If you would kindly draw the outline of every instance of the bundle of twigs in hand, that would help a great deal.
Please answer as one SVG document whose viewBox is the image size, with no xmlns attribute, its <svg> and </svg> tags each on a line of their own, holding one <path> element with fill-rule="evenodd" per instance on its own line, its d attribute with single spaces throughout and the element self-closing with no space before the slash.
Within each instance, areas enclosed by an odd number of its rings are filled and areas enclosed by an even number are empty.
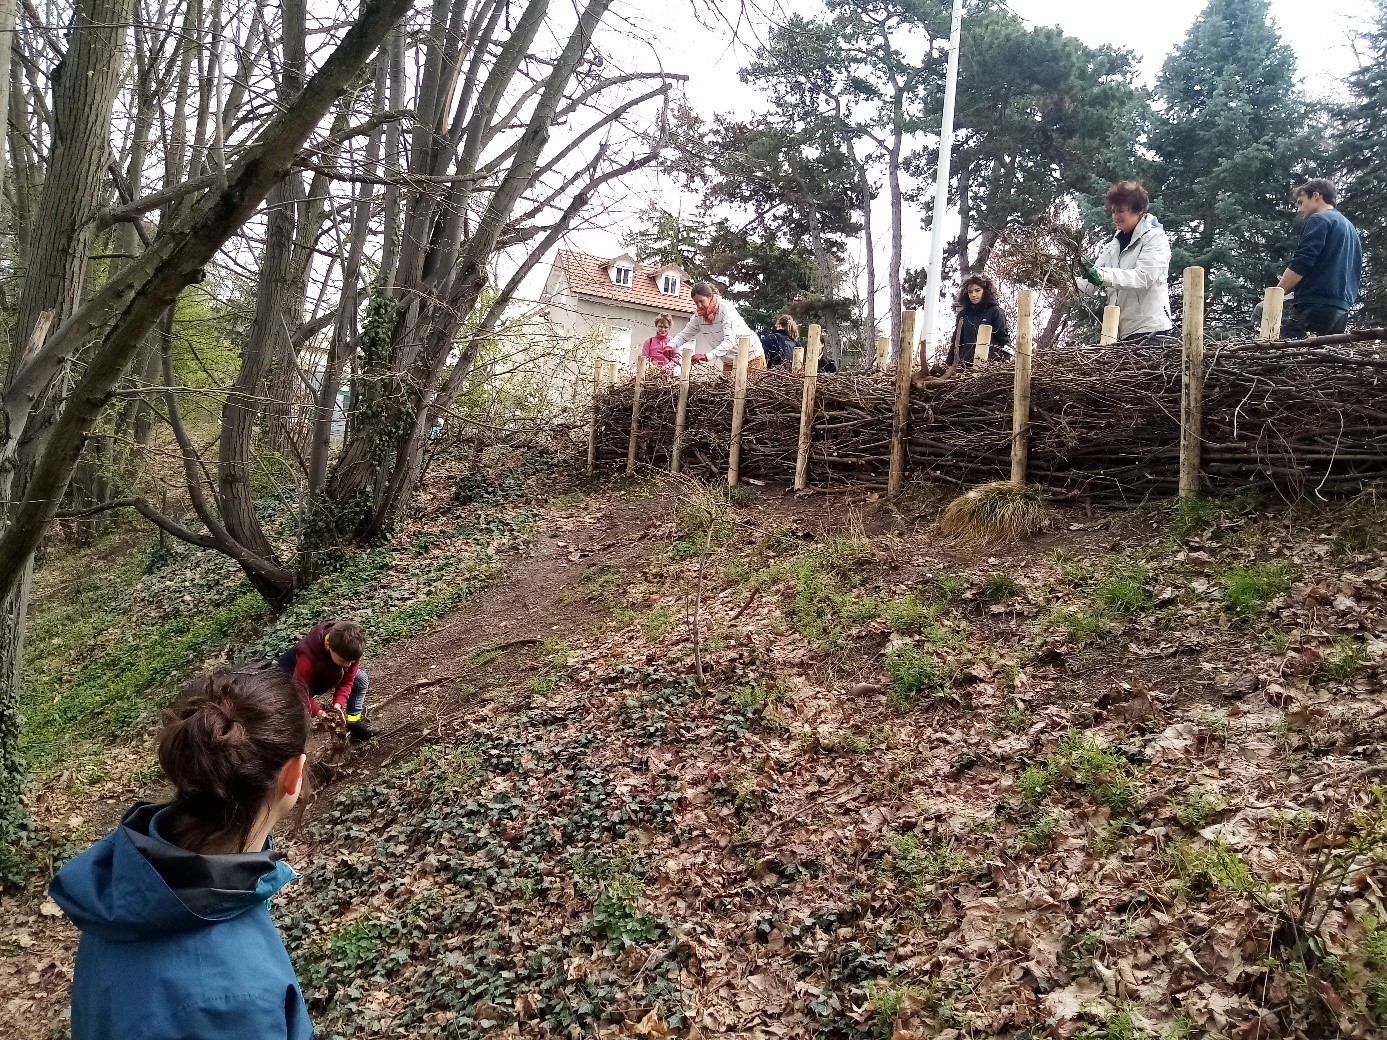
<svg viewBox="0 0 1387 1040">
<path fill-rule="evenodd" d="M 1203 481 L 1206 492 L 1223 493 L 1249 488 L 1274 489 L 1287 497 L 1356 494 L 1368 481 L 1387 478 L 1387 330 L 1358 334 L 1358 342 L 1227 343 L 1207 347 L 1203 409 Z M 1075 348 L 1036 357 L 1033 371 L 1029 480 L 1059 495 L 1128 502 L 1177 491 L 1181 382 L 1179 345 L 1163 348 Z M 970 486 L 1008 477 L 1010 469 L 1013 368 L 997 364 L 983 373 L 912 391 L 907 450 L 909 472 L 917 478 Z M 819 376 L 811 450 L 811 484 L 882 483 L 888 472 L 894 386 L 891 374 Z M 774 371 L 751 378 L 742 443 L 742 474 L 771 482 L 794 479 L 802 383 L 799 376 Z M 683 470 L 713 478 L 725 472 L 732 407 L 732 380 L 696 381 L 690 390 Z M 638 460 L 655 468 L 668 469 L 678 388 L 674 382 L 649 381 L 642 393 Z M 626 462 L 632 398 L 630 381 L 602 392 L 597 401 L 599 467 Z"/>
</svg>

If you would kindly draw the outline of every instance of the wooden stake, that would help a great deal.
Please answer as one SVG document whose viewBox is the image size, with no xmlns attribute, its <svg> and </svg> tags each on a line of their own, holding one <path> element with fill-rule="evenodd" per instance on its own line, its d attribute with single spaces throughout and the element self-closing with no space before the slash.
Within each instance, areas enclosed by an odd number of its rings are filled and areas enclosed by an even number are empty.
<svg viewBox="0 0 1387 1040">
<path fill-rule="evenodd" d="M 896 370 L 896 393 L 891 442 L 891 453 L 888 477 L 888 497 L 898 496 L 903 483 L 906 460 L 905 442 L 909 416 L 909 401 L 914 353 L 916 310 L 910 309 L 902 312 L 900 328 L 901 337 Z"/>
<path fill-rule="evenodd" d="M 794 489 L 798 491 L 807 488 L 809 460 L 818 373 L 818 365 L 821 349 L 821 326 L 811 323 L 808 334 L 807 367 L 803 384 L 797 459 Z"/>
<path fill-rule="evenodd" d="M 1281 327 L 1284 310 L 1285 291 L 1279 286 L 1272 286 L 1265 289 L 1260 334 L 1260 339 L 1264 341 L 1274 341 L 1280 339 Z"/>
<path fill-rule="evenodd" d="M 975 369 L 981 369 L 986 367 L 990 360 L 990 348 L 993 330 L 991 324 L 983 324 L 978 330 L 973 364 Z"/>
<path fill-rule="evenodd" d="M 632 410 L 627 463 L 627 475 L 635 474 L 636 462 L 639 422 L 639 414 L 642 388 L 646 371 L 647 359 L 643 353 L 636 360 Z"/>
<path fill-rule="evenodd" d="M 692 365 L 692 357 L 694 350 L 692 346 L 686 346 L 681 349 L 680 384 L 675 424 L 674 438 L 672 450 L 671 473 L 677 475 L 680 471 Z"/>
<path fill-rule="evenodd" d="M 594 361 L 592 383 L 592 415 L 589 439 L 586 471 L 588 475 L 593 474 L 595 467 L 597 444 L 598 417 L 597 412 L 597 400 L 602 384 L 602 378 L 604 371 L 604 361 L 600 360 Z"/>
<path fill-rule="evenodd" d="M 1120 318 L 1120 308 L 1116 305 L 1109 305 L 1104 308 L 1100 338 L 1100 345 L 1111 345 L 1117 341 Z"/>
<path fill-rule="evenodd" d="M 884 371 L 888 360 L 890 343 L 888 337 L 884 335 L 879 335 L 876 341 L 875 368 L 878 371 Z"/>
<path fill-rule="evenodd" d="M 1202 413 L 1205 281 L 1205 269 L 1191 266 L 1184 271 L 1183 338 L 1180 459 L 1179 464 L 1179 497 L 1184 498 L 1197 497 L 1199 489 Z"/>
<path fill-rule="evenodd" d="M 1029 451 L 1029 417 L 1031 397 L 1031 377 L 1034 330 L 1034 311 L 1035 291 L 1027 289 L 1020 292 L 1018 299 L 1018 330 L 1015 369 L 1013 415 L 1011 482 L 1020 485 L 1026 482 Z"/>
<path fill-rule="evenodd" d="M 729 451 L 729 464 L 727 480 L 729 486 L 736 486 L 740 475 L 742 428 L 744 419 L 748 377 L 748 368 L 750 336 L 739 336 L 735 373 L 732 424 Z"/>
<path fill-rule="evenodd" d="M 792 371 L 798 373 L 803 370 L 805 355 L 805 348 L 801 346 L 796 346 L 793 352 Z"/>
</svg>

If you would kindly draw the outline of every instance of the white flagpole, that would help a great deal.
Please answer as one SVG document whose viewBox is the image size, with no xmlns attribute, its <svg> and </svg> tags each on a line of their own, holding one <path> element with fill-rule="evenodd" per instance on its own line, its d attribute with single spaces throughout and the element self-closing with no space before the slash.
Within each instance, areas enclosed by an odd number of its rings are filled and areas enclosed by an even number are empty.
<svg viewBox="0 0 1387 1040">
<path fill-rule="evenodd" d="M 939 151 L 939 158 L 936 183 L 927 274 L 925 315 L 923 336 L 931 351 L 937 348 L 935 337 L 941 290 L 945 228 L 947 214 L 951 159 L 954 131 L 955 102 L 963 9 L 963 0 L 954 0 Z"/>
</svg>

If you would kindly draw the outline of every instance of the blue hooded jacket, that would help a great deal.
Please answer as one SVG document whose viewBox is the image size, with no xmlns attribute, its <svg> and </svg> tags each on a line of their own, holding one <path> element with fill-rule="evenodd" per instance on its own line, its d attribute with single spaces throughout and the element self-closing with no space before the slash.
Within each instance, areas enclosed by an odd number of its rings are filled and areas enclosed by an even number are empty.
<svg viewBox="0 0 1387 1040">
<path fill-rule="evenodd" d="M 207 856 L 179 848 L 158 837 L 156 816 L 163 806 L 144 803 L 131 808 L 118 828 L 62 867 L 50 885 L 50 894 L 81 932 L 72 988 L 72 1040 L 272 1040 L 309 1040 L 313 1029 L 294 971 L 268 909 L 268 898 L 296 876 L 276 852 Z"/>
</svg>

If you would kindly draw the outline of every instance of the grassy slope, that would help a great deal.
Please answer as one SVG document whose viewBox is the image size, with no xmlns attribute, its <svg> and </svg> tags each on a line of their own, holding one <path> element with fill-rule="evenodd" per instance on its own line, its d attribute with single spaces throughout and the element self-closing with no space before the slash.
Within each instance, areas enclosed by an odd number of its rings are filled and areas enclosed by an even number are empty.
<svg viewBox="0 0 1387 1040">
<path fill-rule="evenodd" d="M 555 632 L 527 669 L 485 653 L 489 687 L 460 723 L 388 755 L 384 769 L 335 792 L 289 849 L 305 881 L 276 906 L 323 1036 L 477 1036 L 508 1027 L 529 1034 L 711 1032 L 837 1037 L 986 1036 L 1375 1036 L 1387 1015 L 1387 912 L 1381 903 L 1383 818 L 1372 784 L 1382 763 L 1381 688 L 1387 585 L 1378 518 L 1367 512 L 1264 516 L 1235 509 L 1104 517 L 1066 516 L 1037 543 L 985 553 L 955 553 L 928 531 L 931 516 L 859 515 L 768 497 L 734 510 L 705 494 L 606 537 L 638 543 L 646 559 L 624 570 L 593 565 L 582 585 L 549 589 Z M 371 599 L 380 626 L 457 601 L 442 576 L 409 605 Z M 437 524 L 392 546 L 392 574 L 433 559 Z M 1344 880 L 1301 899 L 1314 862 L 1355 867 Z M 697 683 L 687 603 L 699 585 L 703 689 Z M 338 594 L 386 587 L 369 555 Z M 596 629 L 564 624 L 576 600 L 605 619 Z M 57 629 L 99 631 L 86 606 Z"/>
<path fill-rule="evenodd" d="M 538 514 L 520 500 L 533 469 L 516 469 L 497 482 L 473 482 L 466 504 L 448 501 L 457 474 L 435 473 L 443 497 L 426 521 L 410 522 L 385 546 L 353 556 L 299 596 L 289 610 L 274 618 L 231 561 L 176 542 L 162 547 L 138 527 L 119 530 L 88 547 L 56 557 L 37 574 L 26 654 L 23 748 L 32 771 L 40 781 L 59 770 L 99 782 L 110 746 L 146 733 L 159 712 L 191 675 L 215 663 L 269 659 L 315 622 L 329 616 L 359 619 L 371 633 L 370 655 L 379 654 L 400 639 L 421 632 L 459 604 L 496 569 L 498 555 L 525 540 Z"/>
<path fill-rule="evenodd" d="M 640 527 L 650 552 L 643 570 L 592 569 L 584 587 L 556 590 L 557 607 L 579 595 L 604 605 L 605 628 L 564 634 L 573 647 L 551 682 L 513 680 L 451 732 L 358 787 L 345 788 L 300 839 L 297 862 L 313 882 L 280 912 L 324 1036 L 484 1036 L 506 1026 L 532 1035 L 677 1033 L 857 1037 L 1374 1036 L 1387 1022 L 1387 934 L 1379 892 L 1387 831 L 1380 797 L 1363 771 L 1381 762 L 1380 690 L 1387 581 L 1380 552 L 1364 552 L 1370 517 L 1258 515 L 1192 507 L 1175 516 L 1067 517 L 1038 547 L 956 554 L 912 521 L 872 536 L 770 498 L 744 510 L 690 509 Z M 686 603 L 702 580 L 704 689 L 696 683 Z M 1316 859 L 1348 876 L 1304 895 Z"/>
</svg>

